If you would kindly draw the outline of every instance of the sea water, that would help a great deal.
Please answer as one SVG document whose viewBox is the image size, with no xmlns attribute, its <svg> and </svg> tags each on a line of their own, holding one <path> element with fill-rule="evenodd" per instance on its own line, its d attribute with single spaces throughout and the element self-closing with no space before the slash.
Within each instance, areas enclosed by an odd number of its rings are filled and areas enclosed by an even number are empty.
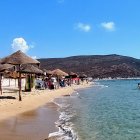
<svg viewBox="0 0 140 140">
<path fill-rule="evenodd" d="M 56 136 L 60 140 L 140 140 L 140 90 L 137 86 L 140 80 L 136 80 L 104 80 L 95 82 L 91 87 L 77 91 L 71 96 L 64 97 L 59 99 L 55 100 L 60 106 L 59 110 L 60 116 L 57 122 L 56 121 L 56 125 L 59 129 L 59 132 L 51 133 L 50 136 Z"/>
</svg>

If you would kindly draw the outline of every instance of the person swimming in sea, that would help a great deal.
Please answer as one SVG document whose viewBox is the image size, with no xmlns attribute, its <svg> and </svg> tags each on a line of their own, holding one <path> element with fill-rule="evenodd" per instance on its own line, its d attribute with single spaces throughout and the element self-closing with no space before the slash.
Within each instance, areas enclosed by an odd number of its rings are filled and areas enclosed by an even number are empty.
<svg viewBox="0 0 140 140">
<path fill-rule="evenodd" d="M 140 90 L 140 83 L 138 83 L 138 87 Z"/>
</svg>

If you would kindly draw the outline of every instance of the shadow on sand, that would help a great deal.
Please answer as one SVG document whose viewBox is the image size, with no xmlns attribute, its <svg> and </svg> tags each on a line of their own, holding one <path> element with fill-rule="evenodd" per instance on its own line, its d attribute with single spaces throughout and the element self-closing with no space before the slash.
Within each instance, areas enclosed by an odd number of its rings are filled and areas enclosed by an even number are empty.
<svg viewBox="0 0 140 140">
<path fill-rule="evenodd" d="M 11 96 L 0 96 L 0 99 L 17 99 L 15 97 Z"/>
</svg>

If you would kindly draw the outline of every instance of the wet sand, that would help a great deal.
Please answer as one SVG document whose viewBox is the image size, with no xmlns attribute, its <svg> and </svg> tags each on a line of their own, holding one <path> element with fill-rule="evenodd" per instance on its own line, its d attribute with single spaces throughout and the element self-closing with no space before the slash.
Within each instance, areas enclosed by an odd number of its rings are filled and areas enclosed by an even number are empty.
<svg viewBox="0 0 140 140">
<path fill-rule="evenodd" d="M 23 96 L 23 101 L 21 102 L 18 101 L 17 98 L 18 94 L 16 93 L 15 92 L 16 96 L 13 93 L 13 97 L 17 97 L 16 98 L 16 99 L 0 99 L 0 113 L 1 111 L 0 120 L 0 140 L 43 140 L 47 138 L 49 133 L 54 132 L 59 130 L 55 127 L 55 123 L 58 119 L 59 115 L 57 111 L 56 111 L 58 107 L 57 105 L 53 103 L 53 100 L 61 96 L 66 96 L 71 94 L 77 90 L 75 89 L 78 89 L 85 88 L 90 86 L 90 84 L 86 85 L 75 85 L 72 87 L 68 87 L 61 89 L 50 91 L 39 91 L 33 92 L 29 94 L 27 93 L 23 93 L 22 98 Z M 8 93 L 6 93 L 2 96 L 7 95 L 12 95 Z"/>
<path fill-rule="evenodd" d="M 48 134 L 54 131 L 58 131 L 58 130 L 55 126 L 54 122 L 58 119 L 59 115 L 57 111 L 58 107 L 56 104 L 52 103 L 47 103 L 47 104 L 35 110 L 26 112 L 14 117 L 12 117 L 3 121 L 0 122 L 0 140 L 43 140 L 48 137 Z"/>
</svg>

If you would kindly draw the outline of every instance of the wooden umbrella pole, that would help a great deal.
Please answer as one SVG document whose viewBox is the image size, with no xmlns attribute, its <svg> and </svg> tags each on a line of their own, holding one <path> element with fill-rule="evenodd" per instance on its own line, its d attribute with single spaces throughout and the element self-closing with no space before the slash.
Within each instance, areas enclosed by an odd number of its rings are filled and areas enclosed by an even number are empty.
<svg viewBox="0 0 140 140">
<path fill-rule="evenodd" d="M 31 88 L 32 81 L 31 83 L 32 77 L 30 73 L 29 75 L 29 83 L 30 81 L 29 86 L 30 89 L 29 90 L 31 93 L 32 87 Z"/>
<path fill-rule="evenodd" d="M 21 65 L 19 65 L 19 101 L 22 101 L 21 94 Z"/>
<path fill-rule="evenodd" d="M 2 74 L 0 72 L 0 91 L 2 96 L 2 83 L 1 82 L 2 78 Z"/>
<path fill-rule="evenodd" d="M 59 75 L 57 75 L 57 77 L 58 87 L 56 88 L 60 88 L 60 83 L 59 78 L 60 80 Z"/>
</svg>

